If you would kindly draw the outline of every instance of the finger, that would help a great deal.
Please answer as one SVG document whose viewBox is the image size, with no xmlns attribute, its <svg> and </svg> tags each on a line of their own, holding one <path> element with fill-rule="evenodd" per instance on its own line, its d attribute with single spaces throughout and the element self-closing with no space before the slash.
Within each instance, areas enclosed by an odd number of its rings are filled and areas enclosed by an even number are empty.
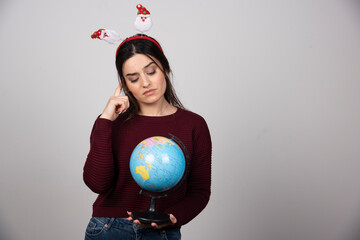
<svg viewBox="0 0 360 240">
<path fill-rule="evenodd" d="M 115 105 L 115 113 L 120 114 L 122 110 L 121 111 L 122 105 L 123 104 L 118 104 L 120 103 L 116 104 Z"/>
<path fill-rule="evenodd" d="M 130 106 L 129 103 L 128 98 L 123 96 L 124 97 L 121 97 L 114 99 L 116 106 L 116 111 L 122 113 L 126 111 L 129 107 Z"/>
<path fill-rule="evenodd" d="M 116 111 L 115 112 L 119 114 L 123 113 L 125 110 L 124 104 L 120 104 L 116 106 Z"/>
<path fill-rule="evenodd" d="M 169 218 L 170 216 L 170 220 L 174 225 L 177 221 L 177 220 L 173 214 L 170 214 Z"/>
<path fill-rule="evenodd" d="M 151 223 L 151 226 L 154 228 L 159 229 L 161 227 L 155 223 Z"/>
<path fill-rule="evenodd" d="M 111 108 L 113 107 L 115 108 L 115 112 L 120 112 L 126 108 L 126 99 L 124 99 L 124 98 L 120 96 L 121 97 L 117 96 L 119 97 L 112 96 L 109 101 L 108 104 Z"/>
<path fill-rule="evenodd" d="M 115 91 L 114 95 L 112 96 L 120 96 L 120 95 L 122 88 L 121 84 L 119 84 Z"/>
<path fill-rule="evenodd" d="M 149 225 L 144 224 L 139 221 L 140 220 L 135 219 L 133 222 L 137 225 L 138 225 L 142 227 L 149 227 Z"/>
<path fill-rule="evenodd" d="M 133 219 L 131 215 L 132 215 L 132 212 L 127 211 L 127 213 L 129 216 L 127 219 L 127 220 L 132 221 L 133 221 Z"/>
</svg>

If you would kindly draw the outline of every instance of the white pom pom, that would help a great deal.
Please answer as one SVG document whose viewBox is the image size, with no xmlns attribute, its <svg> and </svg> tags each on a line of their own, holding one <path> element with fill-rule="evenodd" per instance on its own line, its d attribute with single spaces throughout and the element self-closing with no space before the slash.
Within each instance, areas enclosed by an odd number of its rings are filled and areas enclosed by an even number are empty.
<svg viewBox="0 0 360 240">
<path fill-rule="evenodd" d="M 104 35 L 102 36 L 102 40 L 103 40 L 111 44 L 114 44 L 120 41 L 121 41 L 120 35 L 115 31 L 110 29 L 105 29 L 104 31 Z"/>
</svg>

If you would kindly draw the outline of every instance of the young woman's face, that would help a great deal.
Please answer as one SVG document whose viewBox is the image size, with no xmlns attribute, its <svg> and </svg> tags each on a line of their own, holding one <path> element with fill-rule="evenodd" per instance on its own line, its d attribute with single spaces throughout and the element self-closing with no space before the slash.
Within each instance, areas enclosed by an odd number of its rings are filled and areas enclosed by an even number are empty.
<svg viewBox="0 0 360 240">
<path fill-rule="evenodd" d="M 125 61 L 122 67 L 123 75 L 125 79 L 126 84 L 129 90 L 134 96 L 140 104 L 151 104 L 155 103 L 164 98 L 164 94 L 166 89 L 166 83 L 165 76 L 162 71 L 158 66 L 162 66 L 158 60 L 154 59 L 154 61 L 145 55 L 143 54 L 135 54 L 134 56 Z"/>
</svg>

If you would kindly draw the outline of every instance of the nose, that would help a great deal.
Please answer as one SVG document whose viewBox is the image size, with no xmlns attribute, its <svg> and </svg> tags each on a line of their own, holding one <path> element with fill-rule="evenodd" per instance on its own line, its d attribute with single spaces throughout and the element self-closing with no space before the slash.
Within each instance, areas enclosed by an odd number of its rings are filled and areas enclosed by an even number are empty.
<svg viewBox="0 0 360 240">
<path fill-rule="evenodd" d="M 142 22 L 145 22 L 145 19 L 142 19 Z"/>
<path fill-rule="evenodd" d="M 144 76 L 143 79 L 142 83 L 143 81 L 143 87 L 146 88 L 150 86 L 150 82 L 148 78 L 146 77 L 148 76 Z"/>
</svg>

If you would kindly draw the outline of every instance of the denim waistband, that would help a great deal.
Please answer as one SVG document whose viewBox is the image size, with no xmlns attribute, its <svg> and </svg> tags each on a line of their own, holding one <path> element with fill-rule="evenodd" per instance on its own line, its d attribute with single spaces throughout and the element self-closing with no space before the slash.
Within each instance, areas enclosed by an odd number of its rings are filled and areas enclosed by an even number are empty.
<svg viewBox="0 0 360 240">
<path fill-rule="evenodd" d="M 107 229 L 113 228 L 112 227 L 130 231 L 141 232 L 154 231 L 158 231 L 158 229 L 154 229 L 153 227 L 144 227 L 137 224 L 132 221 L 122 218 L 118 218 L 100 217 L 93 217 L 94 220 L 98 221 L 103 224 L 104 224 Z M 174 228 L 168 227 L 164 229 L 181 229 L 178 227 Z"/>
</svg>

